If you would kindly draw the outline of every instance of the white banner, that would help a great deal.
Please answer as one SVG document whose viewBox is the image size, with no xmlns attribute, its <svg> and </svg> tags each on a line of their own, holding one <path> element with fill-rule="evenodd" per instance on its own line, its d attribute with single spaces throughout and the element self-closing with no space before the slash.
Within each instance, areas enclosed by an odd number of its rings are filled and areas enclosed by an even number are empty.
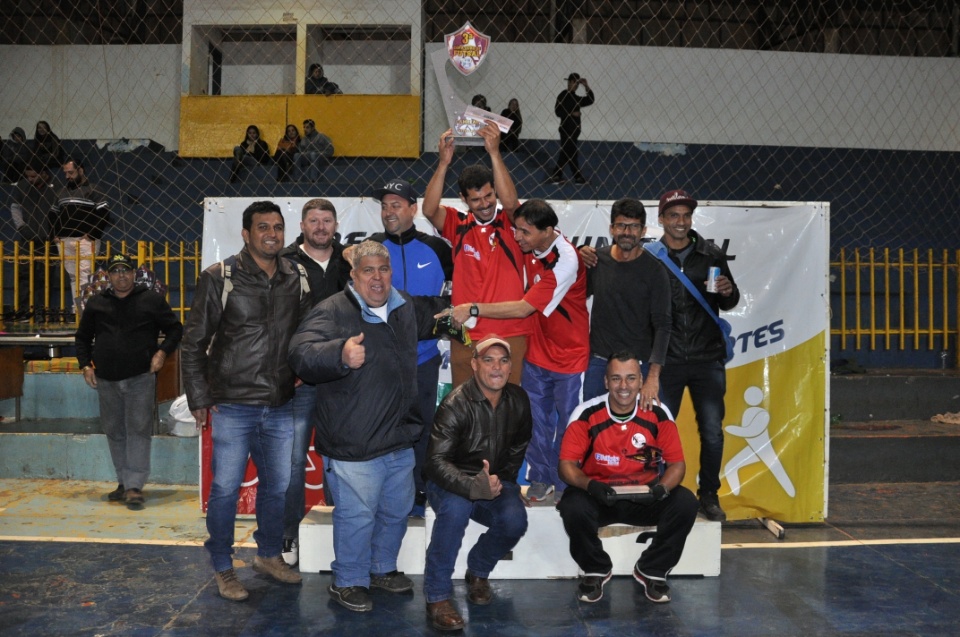
<svg viewBox="0 0 960 637">
<path fill-rule="evenodd" d="M 768 517 L 791 522 L 822 521 L 826 516 L 826 441 L 829 417 L 826 406 L 829 320 L 828 253 L 829 205 L 821 203 L 705 202 L 694 213 L 694 229 L 726 250 L 742 298 L 737 307 L 722 316 L 730 322 L 735 340 L 735 357 L 728 363 L 725 428 L 726 434 L 721 502 L 730 519 Z M 206 199 L 202 257 L 204 267 L 241 250 L 242 212 L 254 198 Z M 576 245 L 587 243 L 598 247 L 609 244 L 610 202 L 550 201 L 560 220 L 560 229 Z M 368 198 L 332 198 L 338 213 L 341 242 L 353 244 L 382 229 L 378 202 Z M 686 397 L 677 420 L 681 430 L 687 464 L 685 484 L 695 490 L 699 444 L 690 400 Z M 287 227 L 285 241 L 289 244 L 298 236 L 301 208 L 308 198 L 275 200 L 282 209 Z M 663 232 L 657 223 L 656 202 L 644 202 L 648 212 L 648 237 L 659 238 Z M 418 214 L 416 225 L 426 232 L 434 232 L 425 218 Z M 460 200 L 444 200 L 447 205 L 463 208 Z"/>
</svg>

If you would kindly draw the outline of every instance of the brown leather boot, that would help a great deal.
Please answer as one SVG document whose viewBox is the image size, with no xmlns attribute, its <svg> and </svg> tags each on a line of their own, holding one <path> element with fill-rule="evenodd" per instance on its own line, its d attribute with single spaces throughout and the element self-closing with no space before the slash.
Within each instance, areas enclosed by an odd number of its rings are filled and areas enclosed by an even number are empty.
<svg viewBox="0 0 960 637">
<path fill-rule="evenodd" d="M 487 605 L 492 602 L 493 594 L 487 578 L 480 578 L 475 576 L 468 571 L 465 576 L 465 580 L 468 586 L 468 602 L 478 605 Z"/>
<path fill-rule="evenodd" d="M 465 627 L 465 622 L 457 610 L 448 599 L 433 603 L 426 603 L 426 609 L 427 615 L 433 627 L 441 631 L 452 631 L 461 630 Z"/>
</svg>

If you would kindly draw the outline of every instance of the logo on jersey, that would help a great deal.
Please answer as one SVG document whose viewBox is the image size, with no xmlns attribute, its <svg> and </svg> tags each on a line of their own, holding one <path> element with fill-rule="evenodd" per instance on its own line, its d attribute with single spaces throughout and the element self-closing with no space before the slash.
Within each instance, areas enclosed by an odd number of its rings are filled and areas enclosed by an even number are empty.
<svg viewBox="0 0 960 637">
<path fill-rule="evenodd" d="M 631 439 L 631 443 L 635 449 L 639 449 L 643 448 L 646 444 L 646 439 L 643 434 L 638 432 L 633 435 Z"/>
<path fill-rule="evenodd" d="M 463 250 L 467 255 L 472 257 L 479 262 L 481 260 L 481 256 L 479 252 L 475 247 L 470 244 L 463 244 Z"/>
<path fill-rule="evenodd" d="M 594 458 L 597 463 L 601 465 L 616 467 L 620 465 L 621 456 L 603 454 L 599 453 L 595 453 Z"/>
</svg>

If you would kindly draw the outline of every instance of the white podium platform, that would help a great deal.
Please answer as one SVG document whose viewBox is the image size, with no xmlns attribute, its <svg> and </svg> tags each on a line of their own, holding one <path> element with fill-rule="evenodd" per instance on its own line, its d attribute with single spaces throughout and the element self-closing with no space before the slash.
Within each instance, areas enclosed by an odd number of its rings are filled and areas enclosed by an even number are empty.
<svg viewBox="0 0 960 637">
<path fill-rule="evenodd" d="M 508 557 L 501 560 L 491 574 L 492 579 L 530 579 L 573 578 L 579 576 L 579 569 L 569 554 L 569 542 L 558 513 L 553 505 L 544 504 L 528 508 L 528 531 Z M 671 575 L 720 576 L 721 524 L 699 517 L 687 539 L 682 557 Z M 329 571 L 333 558 L 332 507 L 314 507 L 300 524 L 300 571 L 305 572 Z M 647 545 L 635 543 L 640 532 L 654 531 L 653 527 L 639 527 L 617 524 L 600 529 L 599 535 L 614 564 L 614 575 L 631 575 L 634 564 Z M 398 561 L 398 569 L 408 574 L 423 574 L 426 551 L 435 518 L 433 510 L 428 506 L 425 519 L 410 518 Z M 486 527 L 471 521 L 466 531 L 462 547 L 457 560 L 454 577 L 462 577 L 466 569 L 467 554 Z"/>
</svg>

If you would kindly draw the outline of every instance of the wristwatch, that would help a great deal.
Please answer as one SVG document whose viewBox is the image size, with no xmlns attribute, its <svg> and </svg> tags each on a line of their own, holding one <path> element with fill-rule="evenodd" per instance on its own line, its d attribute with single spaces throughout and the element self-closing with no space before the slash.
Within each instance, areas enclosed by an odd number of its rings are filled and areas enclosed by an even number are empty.
<svg viewBox="0 0 960 637">
<path fill-rule="evenodd" d="M 479 317 L 479 309 L 478 305 L 476 303 L 472 304 L 470 308 L 469 313 L 471 317 Z"/>
</svg>

